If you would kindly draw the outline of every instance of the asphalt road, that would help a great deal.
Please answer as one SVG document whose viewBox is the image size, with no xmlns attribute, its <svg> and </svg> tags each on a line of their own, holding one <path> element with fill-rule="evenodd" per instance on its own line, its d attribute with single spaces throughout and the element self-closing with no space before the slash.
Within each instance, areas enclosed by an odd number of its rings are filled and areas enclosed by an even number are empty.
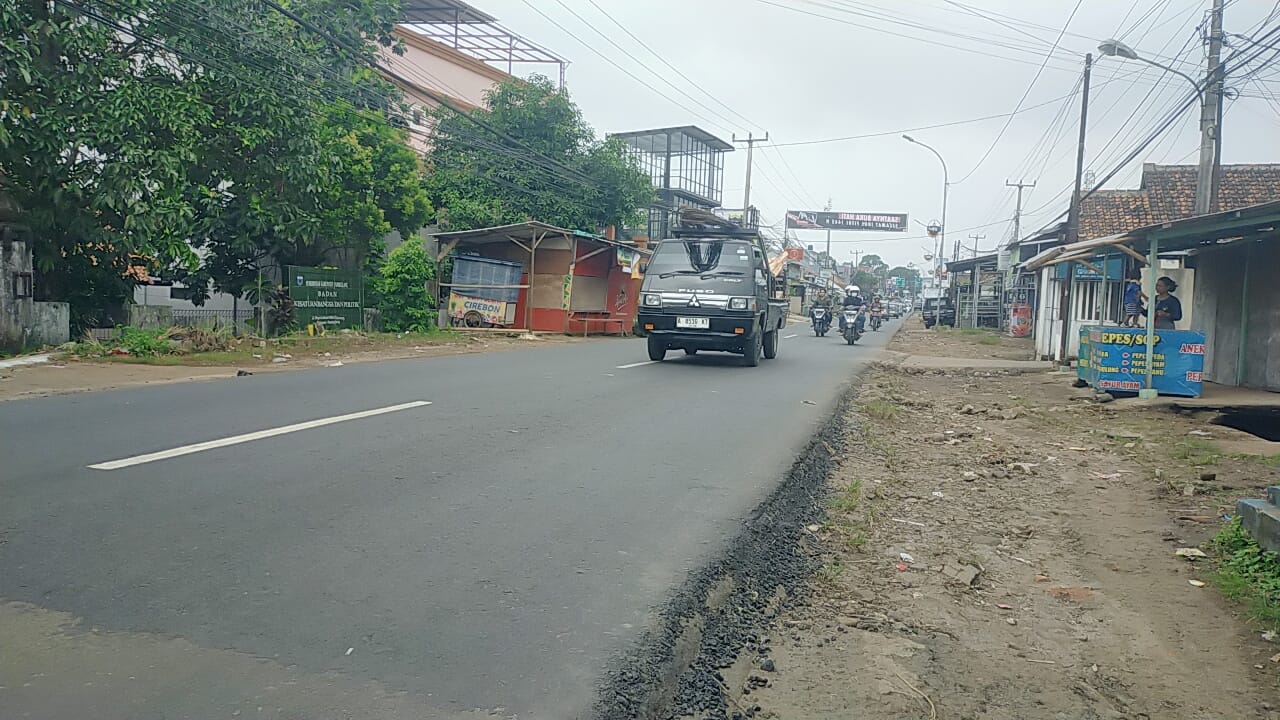
<svg viewBox="0 0 1280 720">
<path fill-rule="evenodd" d="M 634 645 L 653 608 L 731 537 L 741 519 L 772 489 L 855 369 L 877 355 L 889 332 L 871 333 L 855 348 L 795 325 L 785 331 L 778 359 L 744 369 L 736 356 L 706 354 L 649 365 L 639 339 L 563 345 L 489 354 L 378 363 L 0 403 L 0 718 L 88 718 L 572 718 L 589 709 L 603 667 Z M 422 405 L 104 470 L 91 465 L 415 401 Z"/>
</svg>

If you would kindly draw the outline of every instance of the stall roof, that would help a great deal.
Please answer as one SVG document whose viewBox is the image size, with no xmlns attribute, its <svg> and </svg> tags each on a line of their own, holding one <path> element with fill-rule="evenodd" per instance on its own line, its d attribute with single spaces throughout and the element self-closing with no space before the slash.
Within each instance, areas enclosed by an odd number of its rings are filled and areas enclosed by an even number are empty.
<svg viewBox="0 0 1280 720">
<path fill-rule="evenodd" d="M 994 253 L 971 258 L 953 261 L 946 264 L 949 272 L 968 270 L 988 264 L 998 264 L 998 255 Z"/>
<path fill-rule="evenodd" d="M 1022 263 L 1020 267 L 1033 270 L 1068 259 L 1091 257 L 1103 248 L 1122 246 L 1127 248 L 1136 243 L 1145 248 L 1153 237 L 1159 238 L 1161 252 L 1185 251 L 1240 239 L 1247 234 L 1261 232 L 1274 232 L 1280 228 L 1280 200 L 1248 207 L 1151 225 L 1104 237 L 1053 247 L 1043 251 Z M 1134 252 L 1132 247 L 1125 252 Z"/>
</svg>

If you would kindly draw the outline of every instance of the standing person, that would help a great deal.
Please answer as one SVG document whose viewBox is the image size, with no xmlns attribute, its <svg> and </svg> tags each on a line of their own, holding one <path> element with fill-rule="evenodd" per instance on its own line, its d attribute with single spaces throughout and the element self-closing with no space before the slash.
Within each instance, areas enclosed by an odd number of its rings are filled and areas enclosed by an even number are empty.
<svg viewBox="0 0 1280 720">
<path fill-rule="evenodd" d="M 1144 303 L 1148 298 L 1141 288 L 1140 276 L 1136 274 L 1130 274 L 1126 281 L 1126 287 L 1124 293 L 1124 311 L 1125 317 L 1124 326 L 1129 327 L 1138 327 L 1142 325 L 1140 317 L 1145 314 Z"/>
<path fill-rule="evenodd" d="M 1155 313 L 1154 320 L 1154 329 L 1176 330 L 1175 322 L 1182 320 L 1182 309 L 1179 299 L 1172 294 L 1177 290 L 1177 284 L 1171 277 L 1163 276 L 1156 281 L 1156 295 L 1153 309 Z"/>
</svg>

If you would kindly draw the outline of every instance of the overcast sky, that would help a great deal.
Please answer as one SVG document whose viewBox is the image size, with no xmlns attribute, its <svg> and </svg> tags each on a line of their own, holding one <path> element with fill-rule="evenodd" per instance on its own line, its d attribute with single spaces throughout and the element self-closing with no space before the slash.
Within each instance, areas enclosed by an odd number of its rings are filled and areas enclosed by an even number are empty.
<svg viewBox="0 0 1280 720">
<path fill-rule="evenodd" d="M 726 139 L 767 132 L 777 147 L 757 146 L 751 201 L 770 223 L 780 223 L 786 209 L 821 209 L 829 200 L 837 211 L 909 212 L 912 230 L 907 234 L 834 233 L 833 253 L 838 260 L 853 259 L 852 250 L 878 253 L 890 264 L 922 263 L 928 241 L 920 224 L 941 218 L 942 168 L 933 154 L 900 138 L 903 130 L 938 149 L 949 165 L 948 245 L 956 235 L 986 234 L 979 243 L 985 252 L 1010 236 L 1015 194 L 1005 180 L 1038 183 L 1024 194 L 1024 234 L 1065 211 L 1074 169 L 1082 60 L 1103 38 L 1119 37 L 1143 54 L 1195 76 L 1203 71 L 1206 49 L 1197 31 L 1212 0 L 1082 0 L 1072 19 L 1075 0 L 874 0 L 475 0 L 505 26 L 569 59 L 568 88 L 590 123 L 601 133 L 695 124 Z M 1188 81 L 1139 62 L 1102 57 L 1094 66 L 1085 169 L 1103 178 L 1192 90 Z M 1223 163 L 1280 162 L 1280 63 L 1271 51 L 1227 81 L 1241 97 L 1228 102 L 1224 126 Z M 1195 163 L 1199 144 L 1198 112 L 1191 110 L 1106 186 L 1110 188 L 1137 187 L 1143 162 Z M 1254 36 L 1271 12 L 1263 33 L 1280 23 L 1277 0 L 1227 0 L 1225 31 Z M 746 152 L 728 154 L 724 205 L 741 207 Z M 629 37 L 610 16 L 711 95 L 704 94 Z M 929 129 L 908 130 L 1012 112 L 1024 109 L 1015 116 Z M 885 136 L 805 145 L 784 144 L 874 133 Z M 823 247 L 825 234 L 802 231 L 800 241 Z M 593 51 L 592 47 L 655 88 L 651 90 Z M 1249 43 L 1233 40 L 1223 55 L 1251 50 Z M 1058 50 L 1049 55 L 1065 24 Z M 631 51 L 624 56 L 609 40 Z"/>
</svg>

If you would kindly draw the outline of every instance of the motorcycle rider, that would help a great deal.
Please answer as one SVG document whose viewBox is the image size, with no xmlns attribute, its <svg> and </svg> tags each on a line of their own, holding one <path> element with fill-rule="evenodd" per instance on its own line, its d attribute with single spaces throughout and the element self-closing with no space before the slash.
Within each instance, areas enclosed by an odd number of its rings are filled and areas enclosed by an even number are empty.
<svg viewBox="0 0 1280 720">
<path fill-rule="evenodd" d="M 826 309 L 829 318 L 833 308 L 833 304 L 832 299 L 825 289 L 820 289 L 817 294 L 810 309 L 811 324 L 815 324 L 812 309 L 821 307 Z"/>
<path fill-rule="evenodd" d="M 874 295 L 870 304 L 870 312 L 873 318 L 883 322 L 884 311 L 882 299 L 879 294 Z"/>
<path fill-rule="evenodd" d="M 859 311 L 857 318 L 855 327 L 859 334 L 863 333 L 864 329 L 864 315 L 862 312 L 866 306 L 866 301 L 861 295 L 861 291 L 859 287 L 855 285 L 850 285 L 845 288 L 845 294 L 841 307 L 847 309 L 852 308 Z M 842 312 L 841 317 L 841 331 L 844 331 L 846 325 Z"/>
</svg>

